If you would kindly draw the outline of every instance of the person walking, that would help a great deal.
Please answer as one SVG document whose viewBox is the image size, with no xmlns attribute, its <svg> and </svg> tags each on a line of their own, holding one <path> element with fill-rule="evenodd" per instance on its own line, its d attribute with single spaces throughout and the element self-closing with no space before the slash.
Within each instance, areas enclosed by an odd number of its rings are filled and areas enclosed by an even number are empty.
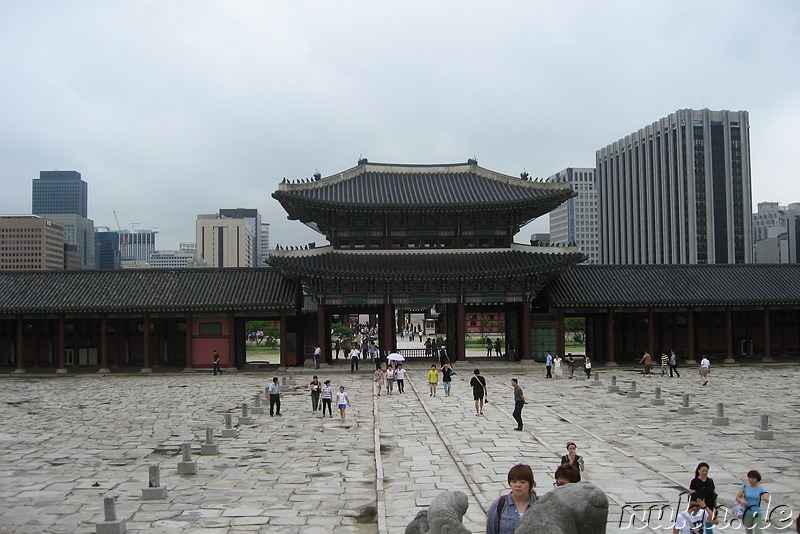
<svg viewBox="0 0 800 534">
<path fill-rule="evenodd" d="M 480 375 L 480 370 L 476 368 L 474 371 L 474 375 L 471 379 L 470 384 L 473 389 L 473 395 L 476 411 L 476 415 L 483 415 L 483 408 L 487 392 L 486 379 Z"/>
<path fill-rule="evenodd" d="M 700 377 L 703 382 L 702 384 L 703 386 L 707 385 L 708 381 L 708 377 L 710 369 L 711 364 L 709 359 L 704 355 L 700 363 Z"/>
<path fill-rule="evenodd" d="M 555 375 L 555 379 L 557 380 L 561 379 L 563 375 L 562 362 L 562 358 L 558 354 L 554 357 L 553 364 Z"/>
<path fill-rule="evenodd" d="M 645 351 L 642 358 L 641 358 L 639 363 L 644 363 L 644 375 L 648 377 L 652 376 L 651 375 L 652 363 L 652 357 L 649 353 Z"/>
<path fill-rule="evenodd" d="M 322 384 L 319 380 L 317 375 L 314 375 L 311 382 L 309 384 L 309 389 L 311 394 L 312 412 L 314 415 L 318 411 L 320 403 L 319 401 L 321 392 Z"/>
<path fill-rule="evenodd" d="M 452 377 L 453 371 L 451 366 L 449 362 L 445 362 L 441 369 L 442 375 L 442 381 L 444 389 L 445 396 L 450 396 L 450 394 L 452 383 Z"/>
<path fill-rule="evenodd" d="M 396 380 L 396 373 L 391 361 L 389 361 L 385 375 L 386 383 L 387 395 L 392 395 L 392 394 Z"/>
<path fill-rule="evenodd" d="M 330 384 L 331 384 L 331 380 L 326 380 L 323 385 L 321 389 L 322 413 L 323 418 L 327 407 L 327 409 L 330 418 L 332 418 L 332 405 L 333 389 Z"/>
<path fill-rule="evenodd" d="M 588 356 L 584 356 L 584 371 L 586 375 L 586 377 L 588 380 L 591 376 L 592 364 L 591 360 Z"/>
<path fill-rule="evenodd" d="M 404 382 L 407 371 L 403 367 L 403 365 L 398 363 L 398 366 L 395 372 L 395 376 L 398 388 L 398 394 L 404 393 Z"/>
<path fill-rule="evenodd" d="M 213 350 L 213 373 L 215 377 L 219 372 L 220 376 L 222 373 L 222 371 L 220 367 L 220 355 L 217 350 Z"/>
<path fill-rule="evenodd" d="M 517 423 L 517 427 L 513 430 L 519 431 L 523 431 L 523 421 L 521 415 L 524 405 L 527 404 L 523 391 L 516 378 L 512 378 L 511 383 L 513 389 L 514 401 L 514 407 L 513 416 Z"/>
<path fill-rule="evenodd" d="M 381 393 L 382 386 L 385 376 L 384 372 L 381 366 L 378 366 L 375 371 L 373 376 L 374 382 L 374 391 L 379 397 Z"/>
<path fill-rule="evenodd" d="M 335 359 L 339 360 L 339 355 L 341 348 L 341 342 L 338 338 L 335 342 L 334 346 L 335 354 Z"/>
<path fill-rule="evenodd" d="M 770 501 L 770 495 L 760 484 L 762 478 L 760 474 L 757 470 L 752 470 L 747 473 L 748 484 L 743 484 L 736 496 L 736 501 L 746 506 L 746 510 L 742 519 L 746 534 L 761 534 L 765 526 L 765 522 L 761 505 L 763 501 L 768 505 Z"/>
<path fill-rule="evenodd" d="M 705 501 L 693 492 L 690 496 L 690 501 L 687 509 L 677 515 L 673 528 L 673 534 L 684 534 L 703 533 L 705 530 L 704 526 L 709 522 L 716 525 L 719 521 L 712 517 L 713 510 L 709 507 Z"/>
<path fill-rule="evenodd" d="M 315 343 L 314 347 L 313 356 L 314 366 L 315 370 L 319 370 L 320 368 L 321 353 L 321 349 L 319 345 Z"/>
<path fill-rule="evenodd" d="M 351 359 L 351 374 L 354 370 L 358 370 L 359 366 L 359 362 L 360 352 L 356 343 L 350 351 L 349 355 Z"/>
<path fill-rule="evenodd" d="M 713 479 L 708 477 L 709 465 L 705 462 L 700 462 L 695 471 L 695 475 L 690 484 L 689 489 L 700 498 L 702 498 L 711 511 L 710 518 L 716 518 L 716 503 L 717 495 L 715 491 L 715 485 Z M 713 534 L 713 523 L 706 521 L 704 534 Z"/>
<path fill-rule="evenodd" d="M 575 363 L 573 355 L 570 353 L 568 353 L 566 358 L 568 367 L 569 367 L 569 379 L 572 379 L 574 375 L 575 367 Z"/>
<path fill-rule="evenodd" d="M 520 518 L 535 502 L 537 498 L 534 488 L 536 486 L 531 467 L 522 463 L 511 468 L 508 474 L 508 481 L 511 492 L 498 498 L 491 504 L 487 515 L 486 534 L 513 534 L 517 528 Z"/>
<path fill-rule="evenodd" d="M 488 336 L 486 340 L 487 357 L 491 357 L 492 355 L 492 351 L 493 347 L 491 339 Z"/>
<path fill-rule="evenodd" d="M 439 380 L 439 373 L 436 365 L 432 364 L 430 369 L 428 373 L 429 377 L 429 388 L 430 396 L 436 396 L 436 392 Z"/>
<path fill-rule="evenodd" d="M 680 377 L 678 370 L 677 357 L 673 349 L 669 356 L 669 364 L 670 378 L 672 378 L 674 371 L 675 376 Z"/>
<path fill-rule="evenodd" d="M 273 380 L 268 389 L 270 408 L 270 416 L 276 415 L 280 416 L 282 415 L 280 409 L 281 408 L 280 395 L 278 383 L 278 377 L 273 377 Z"/>
<path fill-rule="evenodd" d="M 502 343 L 500 338 L 497 338 L 494 344 L 495 352 L 497 357 L 501 357 L 502 355 Z"/>
<path fill-rule="evenodd" d="M 660 358 L 661 364 L 661 371 L 660 378 L 664 378 L 667 374 L 667 373 L 669 366 L 669 357 L 666 353 L 662 352 L 662 354 Z"/>
<path fill-rule="evenodd" d="M 344 421 L 346 420 L 346 408 L 351 405 L 348 394 L 345 391 L 345 386 L 340 386 L 337 394 L 337 404 L 340 412 L 341 420 Z"/>
<path fill-rule="evenodd" d="M 549 351 L 546 354 L 545 362 L 546 368 L 546 374 L 545 378 L 552 378 L 551 370 L 552 368 L 552 364 L 553 358 Z"/>
<path fill-rule="evenodd" d="M 561 464 L 567 464 L 573 466 L 580 471 L 584 471 L 584 460 L 582 456 L 576 454 L 577 445 L 571 441 L 566 444 L 567 454 L 561 457 Z"/>
</svg>

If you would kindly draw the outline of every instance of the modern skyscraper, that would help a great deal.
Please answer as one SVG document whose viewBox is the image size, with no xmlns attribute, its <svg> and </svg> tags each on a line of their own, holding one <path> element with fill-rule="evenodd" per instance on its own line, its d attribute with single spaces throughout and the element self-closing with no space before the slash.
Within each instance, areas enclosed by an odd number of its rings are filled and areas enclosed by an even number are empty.
<svg viewBox="0 0 800 534">
<path fill-rule="evenodd" d="M 64 214 L 59 214 L 53 213 L 46 216 L 49 219 L 56 222 L 63 227 L 64 243 L 73 247 L 69 249 L 73 256 L 80 260 L 80 269 L 95 269 L 95 240 L 94 221 L 77 214 L 68 213 Z"/>
<path fill-rule="evenodd" d="M 600 262 L 610 264 L 659 264 L 752 263 L 750 146 L 748 112 L 682 109 L 619 140 L 596 152 L 596 174 L 598 187 Z"/>
<path fill-rule="evenodd" d="M 65 247 L 62 226 L 46 218 L 34 215 L 5 215 L 0 217 L 0 270 L 65 270 Z"/>
<path fill-rule="evenodd" d="M 553 210 L 549 213 L 550 229 L 550 243 L 559 246 L 576 246 L 589 256 L 589 263 L 599 263 L 597 194 L 595 178 L 595 168 L 567 168 L 549 177 L 546 182 L 567 182 L 577 194 Z"/>
<path fill-rule="evenodd" d="M 131 264 L 138 261 L 147 263 L 150 259 L 151 254 L 157 250 L 157 239 L 158 231 L 150 229 L 136 229 L 134 230 L 122 230 L 119 232 L 120 240 L 120 247 L 123 263 Z"/>
<path fill-rule="evenodd" d="M 786 206 L 781 206 L 776 202 L 759 202 L 757 209 L 757 213 L 753 214 L 754 263 L 800 263 L 800 203 L 793 203 Z"/>
<path fill-rule="evenodd" d="M 84 218 L 88 218 L 88 184 L 81 179 L 81 173 L 74 171 L 40 171 L 40 178 L 32 180 L 32 213 L 36 215 L 63 214 L 71 214 L 78 215 Z"/>
<path fill-rule="evenodd" d="M 256 243 L 256 234 L 255 229 L 247 220 L 227 218 L 218 214 L 202 214 L 197 216 L 196 227 L 197 259 L 202 259 L 211 267 L 217 268 L 228 267 L 253 267 L 254 263 Z"/>
<path fill-rule="evenodd" d="M 95 234 L 95 268 L 102 270 L 112 270 L 121 268 L 120 239 L 119 232 L 110 230 L 108 227 L 97 227 Z"/>
</svg>

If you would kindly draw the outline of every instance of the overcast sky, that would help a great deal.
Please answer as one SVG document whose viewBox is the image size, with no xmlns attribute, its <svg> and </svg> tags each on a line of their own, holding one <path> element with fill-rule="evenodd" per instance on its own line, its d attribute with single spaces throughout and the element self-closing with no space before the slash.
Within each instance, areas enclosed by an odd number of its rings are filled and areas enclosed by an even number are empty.
<svg viewBox="0 0 800 534">
<path fill-rule="evenodd" d="M 475 156 L 481 166 L 515 176 L 525 169 L 533 176 L 546 177 L 568 166 L 593 167 L 596 150 L 680 108 L 702 108 L 750 111 L 753 201 L 800 202 L 797 155 L 800 144 L 800 1 L 585 1 L 581 2 L 365 1 L 74 1 L 0 0 L 0 214 L 31 213 L 31 181 L 42 170 L 77 170 L 89 185 L 89 217 L 99 226 L 115 227 L 114 210 L 124 227 L 159 228 L 159 249 L 175 249 L 180 241 L 194 241 L 195 215 L 235 207 L 257 208 L 271 225 L 271 244 L 323 243 L 321 236 L 287 216 L 271 195 L 282 178 L 307 178 L 318 170 L 324 177 L 355 166 L 359 158 L 394 163 L 456 163 Z M 515 241 L 527 242 L 532 231 L 547 231 L 546 216 L 525 228 Z"/>
</svg>

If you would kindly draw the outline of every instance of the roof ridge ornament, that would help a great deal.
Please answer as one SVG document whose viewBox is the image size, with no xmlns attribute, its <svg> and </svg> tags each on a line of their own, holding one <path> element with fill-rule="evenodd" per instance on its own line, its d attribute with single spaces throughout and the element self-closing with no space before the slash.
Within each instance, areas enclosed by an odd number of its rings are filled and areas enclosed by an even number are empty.
<svg viewBox="0 0 800 534">
<path fill-rule="evenodd" d="M 368 159 L 366 157 L 362 157 L 360 156 L 358 160 L 358 165 L 363 165 L 368 163 Z"/>
<path fill-rule="evenodd" d="M 473 157 L 474 158 L 470 158 L 467 160 L 467 164 L 472 165 L 478 165 L 478 162 L 477 158 Z"/>
</svg>

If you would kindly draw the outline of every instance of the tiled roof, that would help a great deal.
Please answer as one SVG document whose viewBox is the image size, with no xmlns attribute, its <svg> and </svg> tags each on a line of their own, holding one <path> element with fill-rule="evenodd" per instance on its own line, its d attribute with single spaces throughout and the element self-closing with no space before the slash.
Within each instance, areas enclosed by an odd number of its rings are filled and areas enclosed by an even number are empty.
<svg viewBox="0 0 800 534">
<path fill-rule="evenodd" d="M 537 182 L 498 173 L 479 167 L 476 163 L 440 165 L 409 165 L 370 163 L 362 161 L 357 167 L 328 177 L 296 182 L 283 182 L 272 196 L 281 202 L 291 219 L 305 220 L 302 206 L 331 209 L 346 207 L 361 210 L 398 211 L 412 209 L 439 210 L 467 207 L 484 209 L 541 206 L 541 214 L 546 213 L 575 194 L 568 184 Z"/>
<path fill-rule="evenodd" d="M 447 277 L 482 278 L 508 277 L 559 272 L 585 259 L 586 255 L 574 249 L 544 248 L 515 244 L 511 249 L 469 249 L 450 250 L 446 249 L 430 250 L 425 249 L 409 250 L 336 250 L 329 246 L 320 248 L 296 251 L 274 251 L 269 260 L 271 265 L 288 276 L 314 278 L 350 277 L 357 278 L 402 279 L 426 279 Z"/>
<path fill-rule="evenodd" d="M 577 265 L 553 280 L 542 292 L 550 303 L 558 307 L 591 307 L 602 306 L 625 307 L 650 306 L 672 307 L 699 306 L 800 305 L 800 265 L 790 264 L 771 264 L 727 265 L 629 265 L 621 266 L 599 265 Z"/>
<path fill-rule="evenodd" d="M 299 286 L 283 277 L 270 268 L 248 269 L 125 270 L 109 271 L 50 271 L 0 272 L 0 315 L 22 313 L 72 313 L 101 312 L 112 313 L 162 311 L 295 310 L 298 303 Z"/>
</svg>

